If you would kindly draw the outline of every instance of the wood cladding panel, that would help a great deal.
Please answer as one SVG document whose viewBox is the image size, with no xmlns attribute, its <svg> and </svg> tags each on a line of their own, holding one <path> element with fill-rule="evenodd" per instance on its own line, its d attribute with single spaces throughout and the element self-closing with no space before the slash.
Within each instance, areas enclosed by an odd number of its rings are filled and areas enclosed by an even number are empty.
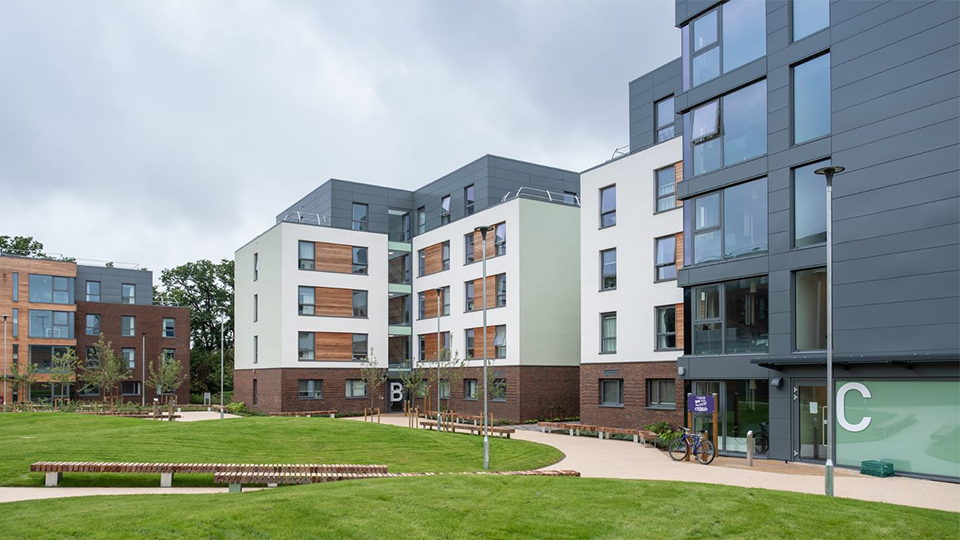
<svg viewBox="0 0 960 540">
<path fill-rule="evenodd" d="M 480 262 L 483 257 L 483 240 L 480 232 L 475 231 L 473 234 L 474 236 L 474 261 Z M 497 224 L 493 224 L 494 230 L 487 233 L 487 258 L 489 259 L 496 256 L 495 240 L 496 236 L 495 231 Z"/>
<path fill-rule="evenodd" d="M 676 163 L 675 163 L 674 167 L 675 171 L 675 185 L 683 180 L 683 162 L 681 161 Z M 683 204 L 683 201 L 679 199 L 676 199 L 676 206 L 680 208 Z"/>
<path fill-rule="evenodd" d="M 438 295 L 440 304 L 439 309 L 442 309 L 444 301 L 443 294 L 438 292 L 436 289 L 431 289 L 424 291 L 425 303 L 425 309 L 424 318 L 433 318 L 437 316 L 438 312 Z"/>
<path fill-rule="evenodd" d="M 349 289 L 322 287 L 316 287 L 316 313 L 319 316 L 348 317 L 353 317 L 353 290 Z"/>
<path fill-rule="evenodd" d="M 425 259 L 424 266 L 424 274 L 428 275 L 443 271 L 443 242 L 426 247 L 424 250 Z"/>
<path fill-rule="evenodd" d="M 487 356 L 492 359 L 496 358 L 496 352 L 494 342 L 497 326 L 487 326 Z M 483 358 L 483 341 L 479 340 L 483 333 L 483 327 L 476 327 L 474 330 L 475 341 L 474 352 L 474 358 L 481 359 Z"/>
<path fill-rule="evenodd" d="M 353 333 L 323 332 L 317 332 L 315 335 L 315 358 L 319 361 L 352 361 L 353 355 L 352 351 Z"/>
<path fill-rule="evenodd" d="M 429 362 L 433 361 L 435 366 L 435 362 L 438 351 L 437 344 L 438 342 L 436 333 L 429 333 L 420 335 L 424 341 L 423 343 L 424 361 Z M 448 332 L 442 332 L 443 340 L 445 342 L 449 341 Z"/>
<path fill-rule="evenodd" d="M 315 242 L 315 265 L 317 270 L 324 271 L 342 273 L 352 273 L 353 267 L 353 246 L 349 245 L 320 242 Z"/>
<path fill-rule="evenodd" d="M 494 276 L 487 276 L 486 306 L 488 309 L 497 307 L 496 298 L 497 293 L 496 286 L 498 274 Z M 474 279 L 474 309 L 470 311 L 482 310 L 483 306 L 483 278 Z"/>
<path fill-rule="evenodd" d="M 678 270 L 683 267 L 683 248 L 684 236 L 682 232 L 680 232 L 675 235 L 676 238 L 675 243 L 675 263 Z"/>
<path fill-rule="evenodd" d="M 675 326 L 676 330 L 676 345 L 678 350 L 682 351 L 684 347 L 684 304 L 682 303 L 675 304 L 676 314 Z"/>
</svg>

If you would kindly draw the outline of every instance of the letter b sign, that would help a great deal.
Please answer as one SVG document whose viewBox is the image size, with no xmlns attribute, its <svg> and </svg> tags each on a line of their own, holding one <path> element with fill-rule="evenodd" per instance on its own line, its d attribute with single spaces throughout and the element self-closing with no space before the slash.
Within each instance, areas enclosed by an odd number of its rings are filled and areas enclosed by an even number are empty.
<svg viewBox="0 0 960 540">
<path fill-rule="evenodd" d="M 402 384 L 397 382 L 390 382 L 390 402 L 398 402 L 403 400 Z"/>
</svg>

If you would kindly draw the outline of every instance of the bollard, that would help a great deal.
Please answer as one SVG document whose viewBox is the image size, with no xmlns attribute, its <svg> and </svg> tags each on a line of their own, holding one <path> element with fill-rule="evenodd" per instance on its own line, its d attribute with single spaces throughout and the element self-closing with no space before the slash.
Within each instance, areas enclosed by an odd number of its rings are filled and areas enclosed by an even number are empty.
<svg viewBox="0 0 960 540">
<path fill-rule="evenodd" d="M 747 432 L 746 441 L 746 462 L 747 466 L 752 466 L 753 462 L 754 448 L 754 440 L 753 431 L 751 430 Z"/>
</svg>

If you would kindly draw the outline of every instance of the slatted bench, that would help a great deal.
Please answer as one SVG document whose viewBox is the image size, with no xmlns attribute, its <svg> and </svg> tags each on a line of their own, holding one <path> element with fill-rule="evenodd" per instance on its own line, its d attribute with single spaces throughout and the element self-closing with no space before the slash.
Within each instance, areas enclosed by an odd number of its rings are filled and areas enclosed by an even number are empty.
<svg viewBox="0 0 960 540">
<path fill-rule="evenodd" d="M 143 463 L 121 462 L 37 462 L 30 465 L 31 472 L 43 472 L 46 476 L 45 483 L 46 487 L 56 487 L 61 479 L 63 473 L 112 473 L 161 474 L 161 487 L 171 487 L 174 474 L 260 473 L 348 474 L 387 474 L 387 465 L 323 464 L 239 464 L 217 463 Z"/>
<path fill-rule="evenodd" d="M 450 422 L 452 423 L 444 423 L 443 427 L 453 432 L 460 430 L 478 434 L 479 435 L 483 433 L 483 425 L 462 424 Z M 489 426 L 490 433 L 499 436 L 504 436 L 509 439 L 511 435 L 515 433 L 515 429 L 506 427 Z M 426 428 L 436 428 L 436 421 L 428 420 L 424 420 L 420 422 L 420 426 Z"/>
<path fill-rule="evenodd" d="M 269 413 L 269 416 L 288 417 L 303 417 L 324 416 L 328 416 L 335 419 L 335 415 L 340 411 L 336 410 L 323 410 L 321 411 L 301 411 L 277 412 Z"/>
<path fill-rule="evenodd" d="M 640 429 L 619 428 L 573 423 L 547 422 L 538 422 L 538 427 L 540 427 L 542 432 L 546 432 L 550 430 L 566 430 L 571 436 L 578 435 L 582 432 L 596 432 L 601 440 L 605 434 L 614 434 L 629 435 L 633 437 L 633 441 L 648 444 L 654 443 L 658 438 L 656 434 L 648 430 Z"/>
</svg>

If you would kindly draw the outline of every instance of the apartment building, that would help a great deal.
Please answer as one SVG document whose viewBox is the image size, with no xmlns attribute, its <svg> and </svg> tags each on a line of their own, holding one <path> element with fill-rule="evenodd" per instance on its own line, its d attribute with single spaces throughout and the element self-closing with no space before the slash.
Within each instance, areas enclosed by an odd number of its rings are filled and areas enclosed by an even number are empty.
<svg viewBox="0 0 960 540">
<path fill-rule="evenodd" d="M 682 290 L 676 286 L 677 269 L 683 265 L 682 206 L 675 196 L 675 184 L 682 176 L 681 129 L 674 111 L 673 96 L 680 87 L 680 63 L 678 59 L 630 83 L 631 133 L 632 152 L 581 173 L 582 198 L 580 267 L 581 329 L 580 410 L 584 424 L 631 428 L 662 421 L 679 426 L 683 421 L 683 384 L 677 380 L 677 359 L 684 346 Z"/>
<path fill-rule="evenodd" d="M 166 400 L 173 396 L 169 393 L 158 393 L 154 387 L 144 387 L 150 368 L 163 353 L 181 361 L 186 379 L 176 394 L 177 401 L 187 402 L 189 398 L 190 311 L 186 308 L 154 305 L 151 271 L 79 264 L 73 261 L 0 254 L 0 315 L 7 315 L 7 377 L 12 374 L 15 366 L 21 367 L 28 362 L 33 364 L 36 374 L 29 389 L 19 390 L 8 380 L 5 402 L 48 401 L 53 398 L 103 399 L 100 389 L 86 389 L 75 383 L 54 389 L 49 381 L 53 357 L 67 348 L 75 348 L 82 367 L 92 360 L 91 351 L 101 332 L 130 370 L 130 377 L 121 383 L 121 400 L 138 402 L 156 397 Z"/>
<path fill-rule="evenodd" d="M 960 475 L 958 325 L 958 194 L 958 13 L 958 2 L 677 0 L 676 23 L 682 32 L 682 88 L 674 97 L 676 112 L 682 117 L 683 177 L 675 191 L 683 206 L 683 267 L 678 270 L 678 283 L 684 290 L 683 353 L 677 364 L 684 391 L 699 395 L 718 393 L 719 426 L 700 418 L 697 425 L 718 433 L 720 453 L 744 453 L 749 430 L 756 434 L 756 452 L 774 459 L 821 462 L 825 459 L 826 392 L 836 392 L 836 463 L 855 468 L 864 459 L 885 459 L 901 473 L 957 479 Z M 834 272 L 832 281 L 836 388 L 826 389 L 826 182 L 815 170 L 829 164 L 846 167 L 833 181 Z"/>
<path fill-rule="evenodd" d="M 434 366 L 439 343 L 475 366 L 480 365 L 478 301 L 482 302 L 481 241 L 473 229 L 481 225 L 495 226 L 488 236 L 489 355 L 506 388 L 506 399 L 491 405 L 498 418 L 526 419 L 558 410 L 575 416 L 579 333 L 575 332 L 579 301 L 576 256 L 579 244 L 578 215 L 579 175 L 574 172 L 488 155 L 413 191 L 331 179 L 278 215 L 275 225 L 236 252 L 236 343 L 235 398 L 260 411 L 338 410 L 355 414 L 372 403 L 360 375 L 360 365 L 371 358 L 390 371 L 383 399 L 373 403 L 385 410 L 400 410 L 408 397 L 399 387 L 401 374 L 415 365 Z M 444 382 L 439 390 L 444 406 L 467 412 L 477 412 L 477 376 Z M 550 326 L 544 324 L 552 309 L 571 313 L 573 318 Z M 544 377 L 552 377 L 559 392 L 545 392 Z M 525 323 L 531 332 L 519 333 Z M 441 337 L 437 338 L 437 311 Z"/>
</svg>

